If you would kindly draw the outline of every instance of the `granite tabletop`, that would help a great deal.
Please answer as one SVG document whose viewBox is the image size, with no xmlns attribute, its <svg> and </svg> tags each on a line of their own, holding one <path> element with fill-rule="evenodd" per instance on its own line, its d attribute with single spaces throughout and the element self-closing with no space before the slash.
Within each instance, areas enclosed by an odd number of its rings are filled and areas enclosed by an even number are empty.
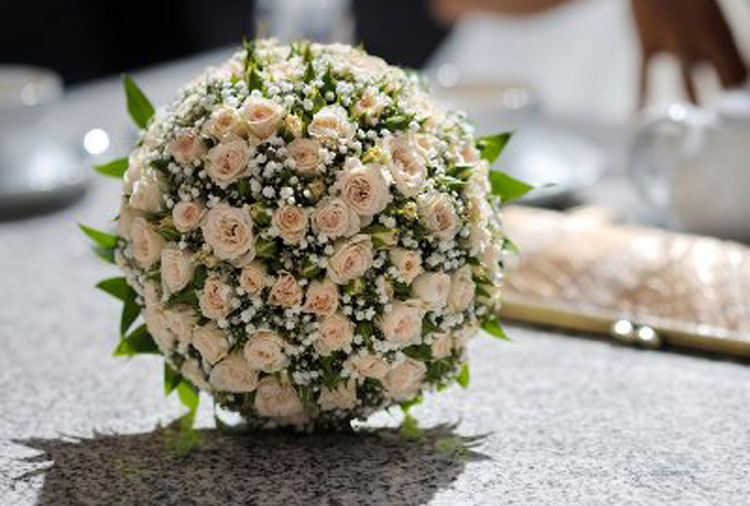
<svg viewBox="0 0 750 506">
<path fill-rule="evenodd" d="M 162 365 L 158 357 L 112 358 L 119 307 L 91 286 L 98 280 L 116 273 L 93 257 L 75 222 L 103 225 L 114 213 L 118 190 L 115 182 L 94 181 L 85 197 L 74 206 L 56 213 L 0 223 L 0 505 L 182 504 L 395 504 L 750 504 L 750 371 L 747 364 L 698 355 L 630 349 L 590 337 L 509 325 L 509 344 L 481 336 L 470 344 L 472 385 L 430 396 L 414 411 L 427 436 L 422 443 L 404 441 L 393 429 L 401 422 L 398 414 L 379 413 L 359 433 L 345 435 L 229 434 L 216 430 L 208 397 L 203 399 L 196 438 L 186 447 L 171 424 L 182 413 L 178 400 L 162 397 Z M 125 117 L 117 83 L 108 81 L 74 91 L 60 106 L 56 120 L 70 133 L 97 125 L 122 132 Z M 144 86 L 159 101 L 188 72 L 206 63 L 198 57 L 185 65 L 157 68 L 143 75 Z M 470 449 L 456 443 L 464 438 L 474 441 Z"/>
</svg>

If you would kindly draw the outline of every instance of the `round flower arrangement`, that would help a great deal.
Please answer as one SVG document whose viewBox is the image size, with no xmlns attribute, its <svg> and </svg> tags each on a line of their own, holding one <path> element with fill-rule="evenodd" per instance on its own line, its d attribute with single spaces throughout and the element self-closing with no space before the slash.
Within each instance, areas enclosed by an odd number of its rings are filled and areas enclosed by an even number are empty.
<svg viewBox="0 0 750 506">
<path fill-rule="evenodd" d="M 240 413 L 250 426 L 340 427 L 395 403 L 412 403 L 422 392 L 469 381 L 464 346 L 481 327 L 502 336 L 496 317 L 506 241 L 497 214 L 502 194 L 517 196 L 526 186 L 488 168 L 508 138 L 504 134 L 476 140 L 463 114 L 443 110 L 429 95 L 419 77 L 349 46 L 257 40 L 180 90 L 175 100 L 156 112 L 130 78 L 124 77 L 129 111 L 142 130 L 139 141 L 128 157 L 97 168 L 100 172 L 124 178 L 117 236 L 83 228 L 97 242 L 100 255 L 114 260 L 125 276 L 104 281 L 98 286 L 125 301 L 117 354 L 158 353 L 165 355 L 167 392 L 177 387 L 181 398 L 194 408 L 198 390 L 209 392 L 220 407 Z M 127 333 L 140 314 L 146 323 Z"/>
</svg>

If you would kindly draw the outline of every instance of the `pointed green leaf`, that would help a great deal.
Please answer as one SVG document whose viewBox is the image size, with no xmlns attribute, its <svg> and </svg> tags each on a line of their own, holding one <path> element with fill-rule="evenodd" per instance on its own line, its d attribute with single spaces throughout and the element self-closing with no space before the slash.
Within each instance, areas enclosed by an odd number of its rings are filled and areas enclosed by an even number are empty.
<svg viewBox="0 0 750 506">
<path fill-rule="evenodd" d="M 140 308 L 133 298 L 125 301 L 121 315 L 120 324 L 120 332 L 121 336 L 125 335 L 140 314 Z"/>
<path fill-rule="evenodd" d="M 405 348 L 401 351 L 409 357 L 415 360 L 422 361 L 429 361 L 432 357 L 432 353 L 431 346 L 427 344 L 423 344 L 419 345 L 413 345 Z"/>
<path fill-rule="evenodd" d="M 424 398 L 420 395 L 419 395 L 409 400 L 404 401 L 399 404 L 402 411 L 405 415 L 408 414 L 411 408 L 422 403 Z"/>
<path fill-rule="evenodd" d="M 500 197 L 503 202 L 511 201 L 520 198 L 530 191 L 534 189 L 534 187 L 516 179 L 503 172 L 491 171 L 489 175 L 491 186 L 491 193 Z"/>
<path fill-rule="evenodd" d="M 503 329 L 496 318 L 491 319 L 486 321 L 482 324 L 482 329 L 491 335 L 497 338 L 510 341 Z"/>
<path fill-rule="evenodd" d="M 103 291 L 124 302 L 132 298 L 133 300 L 136 296 L 136 292 L 127 283 L 125 277 L 115 277 L 103 280 L 96 284 L 95 287 Z"/>
<path fill-rule="evenodd" d="M 179 397 L 182 403 L 192 412 L 196 412 L 199 402 L 199 391 L 194 385 L 187 380 L 183 378 L 176 388 Z"/>
<path fill-rule="evenodd" d="M 134 356 L 140 354 L 159 354 L 160 352 L 153 339 L 149 333 L 145 324 L 137 328 L 127 336 L 122 339 L 116 348 L 113 354 L 115 356 Z"/>
<path fill-rule="evenodd" d="M 108 163 L 94 166 L 94 170 L 100 174 L 112 177 L 118 178 L 122 178 L 126 171 L 128 167 L 128 158 L 121 158 L 112 161 Z"/>
<path fill-rule="evenodd" d="M 470 380 L 469 368 L 468 363 L 464 362 L 461 368 L 459 373 L 456 378 L 457 383 L 464 388 L 468 388 Z"/>
<path fill-rule="evenodd" d="M 108 249 L 114 248 L 117 244 L 118 237 L 92 228 L 79 223 L 78 226 L 89 238 L 93 240 L 95 244 L 101 248 Z"/>
<path fill-rule="evenodd" d="M 181 374 L 177 373 L 165 360 L 164 367 L 164 388 L 165 396 L 170 394 L 178 385 L 182 380 Z"/>
<path fill-rule="evenodd" d="M 513 135 L 511 131 L 497 134 L 485 136 L 477 139 L 476 143 L 477 147 L 480 151 L 480 157 L 490 163 L 494 163 L 497 159 Z"/>
<path fill-rule="evenodd" d="M 146 128 L 149 120 L 154 115 L 154 109 L 151 103 L 129 75 L 122 74 L 122 81 L 125 89 L 127 109 L 132 119 L 138 127 L 142 129 Z"/>
</svg>

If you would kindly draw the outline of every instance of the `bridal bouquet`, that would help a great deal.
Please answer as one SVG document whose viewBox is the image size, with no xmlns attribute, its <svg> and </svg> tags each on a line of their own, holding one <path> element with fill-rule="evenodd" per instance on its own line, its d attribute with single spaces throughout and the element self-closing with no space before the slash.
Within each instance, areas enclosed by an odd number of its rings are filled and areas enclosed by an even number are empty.
<svg viewBox="0 0 750 506">
<path fill-rule="evenodd" d="M 97 286 L 124 301 L 117 355 L 152 353 L 164 355 L 166 393 L 176 389 L 184 402 L 194 411 L 200 389 L 211 394 L 219 407 L 240 413 L 251 427 L 336 428 L 393 404 L 411 405 L 426 391 L 469 382 L 464 346 L 482 328 L 499 337 L 504 337 L 496 319 L 504 253 L 509 247 L 497 215 L 501 201 L 520 196 L 531 187 L 489 168 L 510 136 L 504 134 L 476 139 L 464 115 L 442 109 L 429 95 L 421 78 L 352 47 L 301 42 L 289 45 L 258 39 L 181 89 L 172 103 L 156 111 L 129 76 L 124 78 L 128 109 L 142 133 L 129 157 L 98 167 L 99 172 L 123 178 L 117 236 L 84 227 L 102 257 L 117 264 L 125 276 L 106 280 Z M 145 324 L 130 330 L 140 316 Z"/>
</svg>

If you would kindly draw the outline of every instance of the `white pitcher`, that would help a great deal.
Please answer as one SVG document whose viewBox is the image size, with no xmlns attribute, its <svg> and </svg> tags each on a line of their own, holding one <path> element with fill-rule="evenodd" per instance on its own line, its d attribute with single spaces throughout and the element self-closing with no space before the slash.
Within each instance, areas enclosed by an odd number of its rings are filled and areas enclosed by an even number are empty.
<svg viewBox="0 0 750 506">
<path fill-rule="evenodd" d="M 678 104 L 670 106 L 665 110 L 646 114 L 640 124 L 631 149 L 630 174 L 635 185 L 665 225 L 693 232 L 750 242 L 750 88 L 726 93 L 711 110 Z"/>
</svg>

